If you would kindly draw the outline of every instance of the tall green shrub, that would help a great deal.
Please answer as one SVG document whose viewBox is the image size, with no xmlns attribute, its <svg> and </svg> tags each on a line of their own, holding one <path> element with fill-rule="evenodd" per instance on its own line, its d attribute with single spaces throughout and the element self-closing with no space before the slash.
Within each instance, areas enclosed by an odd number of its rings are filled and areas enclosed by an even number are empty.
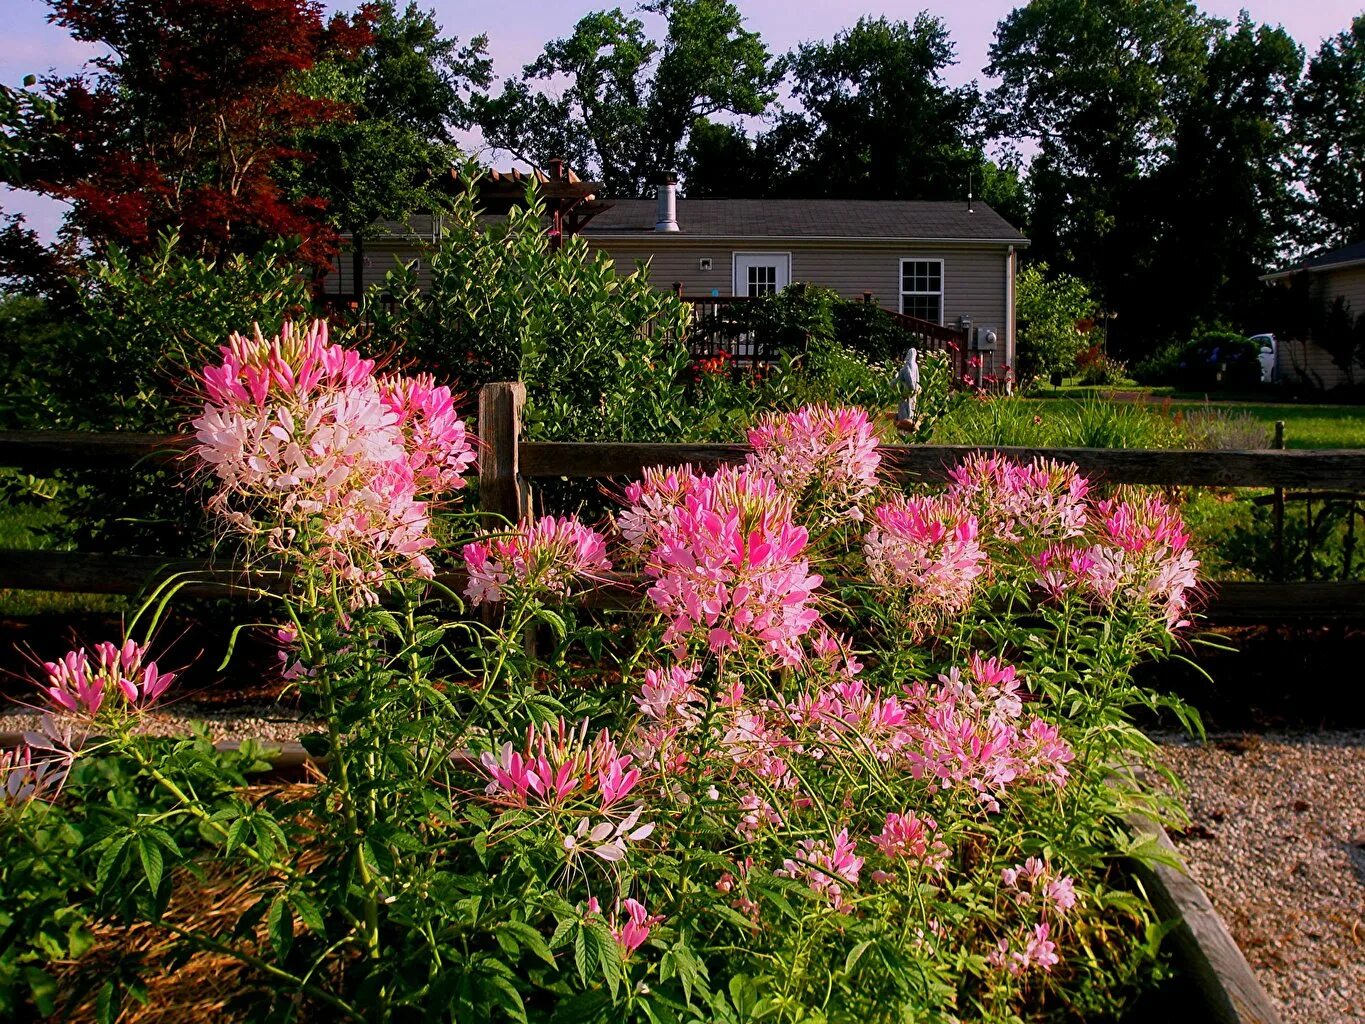
<svg viewBox="0 0 1365 1024">
<path fill-rule="evenodd" d="M 674 296 L 651 288 L 643 269 L 621 274 L 606 255 L 591 250 L 582 238 L 569 238 L 557 249 L 546 231 L 544 204 L 531 192 L 526 206 L 497 221 L 480 218 L 473 189 L 456 198 L 429 258 L 430 282 L 420 289 L 414 266 L 397 266 L 368 298 L 365 311 L 380 347 L 401 345 L 420 367 L 443 376 L 468 393 L 493 380 L 524 380 L 528 390 L 528 424 L 533 436 L 570 439 L 673 439 L 686 421 L 681 397 L 687 353 L 682 341 L 691 316 L 688 307 Z"/>
<path fill-rule="evenodd" d="M 1047 263 L 1036 263 L 1021 270 L 1016 279 L 1016 313 L 1019 324 L 1019 356 L 1022 372 L 1019 377 L 1035 374 L 1067 373 L 1075 369 L 1077 356 L 1088 347 L 1087 333 L 1081 326 L 1096 312 L 1096 305 L 1085 282 L 1068 274 L 1050 275 Z"/>
</svg>

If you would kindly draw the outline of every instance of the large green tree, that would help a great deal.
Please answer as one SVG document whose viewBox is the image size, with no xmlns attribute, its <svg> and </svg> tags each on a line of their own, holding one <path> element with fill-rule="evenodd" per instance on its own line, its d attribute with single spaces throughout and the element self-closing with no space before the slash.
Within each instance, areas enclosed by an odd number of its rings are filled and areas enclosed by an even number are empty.
<svg viewBox="0 0 1365 1024">
<path fill-rule="evenodd" d="M 1276 262 L 1292 236 L 1299 207 L 1293 164 L 1293 104 L 1303 64 L 1303 49 L 1281 28 L 1254 24 L 1244 12 L 1230 30 L 1219 28 L 1198 85 L 1176 108 L 1177 123 L 1171 155 L 1152 176 L 1153 218 L 1159 233 L 1154 262 L 1131 277 L 1124 304 L 1154 335 L 1178 333 L 1199 322 L 1230 321 L 1245 329 L 1255 329 L 1248 319 L 1265 290 L 1257 277 Z"/>
<path fill-rule="evenodd" d="M 965 197 L 969 176 L 982 162 L 975 134 L 979 96 L 975 86 L 948 87 L 942 73 L 955 62 L 955 48 L 941 19 L 922 12 L 913 22 L 863 18 L 828 41 L 804 43 L 787 57 L 788 82 L 798 109 L 783 116 L 775 132 L 787 135 L 796 158 L 792 160 L 786 190 L 808 195 L 926 198 Z"/>
<path fill-rule="evenodd" d="M 986 72 L 1001 79 L 989 98 L 993 133 L 1036 148 L 1027 181 L 1031 195 L 1030 230 L 1039 257 L 1092 283 L 1102 304 L 1119 314 L 1111 336 L 1125 351 L 1141 352 L 1210 310 L 1210 300 L 1234 272 L 1241 280 L 1279 234 L 1277 203 L 1284 199 L 1283 99 L 1295 78 L 1292 42 L 1281 33 L 1243 23 L 1229 36 L 1226 22 L 1204 16 L 1190 0 L 1032 0 L 1000 21 Z M 1176 311 L 1162 308 L 1192 254 L 1182 247 L 1198 241 L 1201 261 L 1216 249 Z M 1231 230 L 1224 230 L 1218 217 L 1232 218 Z M 1260 161 L 1264 166 L 1244 168 L 1239 163 Z M 1272 212 L 1269 225 L 1256 222 Z"/>
<path fill-rule="evenodd" d="M 752 139 L 737 125 L 715 125 L 692 132 L 686 164 L 688 195 L 928 199 L 965 199 L 969 188 L 1017 222 L 1024 214 L 1022 189 L 1014 169 L 993 164 L 983 154 L 979 94 L 974 84 L 951 88 L 943 75 L 955 61 L 955 48 L 941 19 L 922 12 L 912 21 L 864 17 L 829 40 L 803 43 L 780 61 L 792 102 Z"/>
<path fill-rule="evenodd" d="M 433 14 L 412 3 L 401 9 L 391 0 L 365 7 L 372 19 L 370 40 L 352 59 L 327 61 L 308 72 L 305 86 L 316 95 L 349 105 L 353 118 L 322 124 L 298 137 L 299 158 L 290 167 L 290 186 L 296 194 L 316 194 L 326 200 L 329 220 L 340 229 L 361 235 L 381 219 L 394 219 L 439 205 L 444 198 L 433 187 L 438 175 L 459 160 L 455 133 L 472 126 L 476 99 L 491 82 L 492 67 L 484 35 L 465 42 L 444 35 Z"/>
<path fill-rule="evenodd" d="M 481 104 L 480 124 L 489 143 L 537 166 L 564 155 L 579 172 L 602 180 L 612 195 L 644 195 L 659 172 L 678 169 L 695 124 L 723 115 L 759 115 L 771 102 L 779 75 L 760 36 L 744 28 L 742 15 L 730 0 L 654 0 L 640 9 L 664 19 L 664 38 L 651 39 L 642 20 L 615 9 L 591 13 L 578 22 L 570 36 L 551 41 L 518 80 L 507 79 L 500 94 Z"/>
<path fill-rule="evenodd" d="M 1296 108 L 1306 182 L 1313 204 L 1304 241 L 1324 245 L 1341 245 L 1365 239 L 1365 32 L 1365 13 L 1355 18 L 1348 30 L 1324 41 L 1309 64 Z"/>
</svg>

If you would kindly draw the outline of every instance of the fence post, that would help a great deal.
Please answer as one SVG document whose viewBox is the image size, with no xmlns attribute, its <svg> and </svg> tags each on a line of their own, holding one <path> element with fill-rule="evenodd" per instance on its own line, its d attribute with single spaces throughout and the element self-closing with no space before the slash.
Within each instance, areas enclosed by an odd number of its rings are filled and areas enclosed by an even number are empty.
<svg viewBox="0 0 1365 1024">
<path fill-rule="evenodd" d="M 1276 487 L 1273 494 L 1273 557 L 1274 569 L 1277 582 L 1284 582 L 1286 576 L 1284 554 L 1284 519 L 1285 509 L 1284 488 Z M 1274 429 L 1274 439 L 1272 447 L 1278 451 L 1285 448 L 1285 421 L 1276 421 Z"/>
<path fill-rule="evenodd" d="M 521 415 L 525 400 L 525 385 L 520 382 L 497 382 L 484 385 L 479 394 L 479 419 L 478 436 L 484 448 L 479 463 L 480 507 L 485 514 L 485 525 L 495 529 L 503 524 L 503 520 L 517 523 L 527 511 L 524 491 L 519 475 L 519 444 L 521 425 Z"/>
</svg>

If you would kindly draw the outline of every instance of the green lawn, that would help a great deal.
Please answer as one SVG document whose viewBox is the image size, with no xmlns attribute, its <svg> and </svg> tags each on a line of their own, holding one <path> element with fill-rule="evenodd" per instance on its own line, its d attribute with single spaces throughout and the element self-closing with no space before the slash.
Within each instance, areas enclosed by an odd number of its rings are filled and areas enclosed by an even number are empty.
<svg viewBox="0 0 1365 1024">
<path fill-rule="evenodd" d="M 91 595 L 17 590 L 0 588 L 0 615 L 28 615 L 46 613 L 70 613 L 96 611 L 117 611 L 127 608 L 127 598 L 110 595 Z M 52 546 L 43 532 L 44 528 L 55 524 L 60 514 L 55 504 L 47 503 L 34 505 L 27 502 L 6 503 L 0 500 L 0 549 L 41 550 Z"/>
<path fill-rule="evenodd" d="M 1231 415 L 1248 415 L 1272 430 L 1276 421 L 1284 421 L 1286 446 L 1299 449 L 1334 448 L 1365 448 L 1365 406 L 1227 401 L 1207 401 L 1200 399 L 1156 395 L 1149 392 L 1150 397 L 1132 399 L 1135 404 L 1144 404 L 1154 410 L 1167 411 L 1173 416 L 1195 410 L 1216 410 Z M 1075 410 L 1083 399 L 1098 400 L 1107 389 L 1069 389 L 1063 397 L 1042 396 L 1027 399 L 1030 405 L 1039 407 L 1042 415 Z"/>
</svg>

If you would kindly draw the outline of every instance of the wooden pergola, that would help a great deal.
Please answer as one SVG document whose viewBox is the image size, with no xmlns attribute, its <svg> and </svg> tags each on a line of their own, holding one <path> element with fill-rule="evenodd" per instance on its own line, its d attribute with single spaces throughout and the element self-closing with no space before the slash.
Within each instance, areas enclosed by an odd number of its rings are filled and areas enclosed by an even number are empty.
<svg viewBox="0 0 1365 1024">
<path fill-rule="evenodd" d="M 525 205 L 527 185 L 534 180 L 538 194 L 550 218 L 549 233 L 556 248 L 564 237 L 576 234 L 596 215 L 610 208 L 612 204 L 597 198 L 603 187 L 601 183 L 582 181 L 562 158 L 549 161 L 545 169 L 535 168 L 529 173 L 514 169 L 509 171 L 488 170 L 482 173 L 477 182 L 479 203 L 485 212 L 503 216 L 513 208 Z M 464 183 L 456 169 L 451 167 L 443 184 L 450 189 L 461 189 Z"/>
</svg>

